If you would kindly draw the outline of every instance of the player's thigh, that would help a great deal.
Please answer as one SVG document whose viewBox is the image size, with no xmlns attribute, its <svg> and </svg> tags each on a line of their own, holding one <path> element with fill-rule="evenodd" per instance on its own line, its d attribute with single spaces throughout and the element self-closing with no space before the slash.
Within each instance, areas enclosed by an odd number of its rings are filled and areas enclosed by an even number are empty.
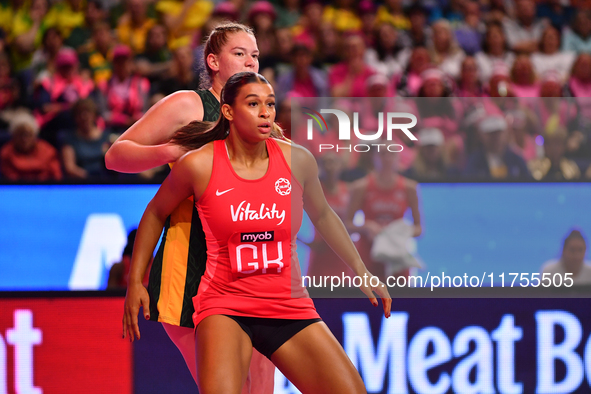
<svg viewBox="0 0 591 394">
<path fill-rule="evenodd" d="M 161 323 L 171 340 L 180 351 L 195 381 L 196 381 L 196 372 L 195 349 L 195 331 L 193 328 L 177 326 L 165 323 Z"/>
<path fill-rule="evenodd" d="M 217 394 L 221 393 L 228 394 L 234 393 L 239 394 L 246 380 L 252 352 L 252 344 L 249 337 L 236 321 L 226 316 L 220 315 L 215 315 L 204 318 L 198 325 L 195 333 L 197 370 L 197 378 L 200 394 Z"/>
<path fill-rule="evenodd" d="M 318 393 L 329 394 L 365 394 L 366 390 L 359 374 L 339 343 L 323 321 L 309 325 L 286 342 L 272 355 L 271 360 L 294 385 L 304 394 L 314 394 Z"/>
<path fill-rule="evenodd" d="M 253 350 L 252 357 L 249 371 L 250 391 L 251 394 L 273 394 L 274 388 L 274 383 L 275 365 L 266 357 L 254 349 Z"/>
</svg>

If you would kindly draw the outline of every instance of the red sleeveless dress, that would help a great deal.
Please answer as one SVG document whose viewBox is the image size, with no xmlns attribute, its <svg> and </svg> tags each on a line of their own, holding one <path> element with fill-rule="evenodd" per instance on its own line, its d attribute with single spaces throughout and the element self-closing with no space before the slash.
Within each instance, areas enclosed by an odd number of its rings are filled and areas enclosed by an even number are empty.
<svg viewBox="0 0 591 394">
<path fill-rule="evenodd" d="M 196 203 L 205 233 L 207 246 L 207 259 L 206 270 L 202 278 L 197 295 L 193 299 L 195 311 L 193 318 L 195 326 L 207 316 L 220 314 L 268 318 L 293 319 L 310 319 L 319 317 L 306 289 L 302 286 L 300 268 L 296 251 L 296 236 L 301 224 L 303 212 L 303 188 L 294 177 L 277 142 L 270 138 L 266 142 L 269 159 L 268 169 L 264 176 L 255 180 L 246 180 L 236 174 L 230 163 L 224 140 L 214 141 L 214 154 L 212 175 L 206 190 Z"/>
<path fill-rule="evenodd" d="M 409 206 L 407 197 L 406 186 L 406 179 L 402 176 L 398 175 L 397 179 L 391 187 L 385 188 L 381 187 L 373 172 L 368 177 L 368 183 L 364 200 L 362 206 L 366 221 L 371 220 L 375 221 L 384 226 L 394 221 L 403 217 Z M 372 261 L 370 255 L 372 243 L 373 242 L 363 236 L 360 243 L 359 252 L 369 271 L 373 274 L 385 279 L 384 266 L 382 263 Z"/>
</svg>

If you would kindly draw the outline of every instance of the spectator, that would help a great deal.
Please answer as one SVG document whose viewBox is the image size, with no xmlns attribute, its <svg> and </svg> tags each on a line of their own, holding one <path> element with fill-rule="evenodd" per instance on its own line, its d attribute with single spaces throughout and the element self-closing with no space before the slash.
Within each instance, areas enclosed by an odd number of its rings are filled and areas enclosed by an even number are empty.
<svg viewBox="0 0 591 394">
<path fill-rule="evenodd" d="M 6 33 L 10 31 L 12 27 L 15 14 L 22 8 L 29 5 L 23 0 L 12 0 L 8 1 L 0 2 L 0 29 Z"/>
<path fill-rule="evenodd" d="M 571 100 L 562 99 L 563 85 L 561 80 L 558 74 L 554 72 L 548 72 L 541 77 L 540 90 L 540 99 L 535 99 L 527 100 L 527 106 L 533 109 L 542 130 L 552 122 L 565 127 L 570 128 L 576 124 L 577 116 L 577 109 L 575 103 Z"/>
<path fill-rule="evenodd" d="M 38 87 L 36 88 L 34 100 L 36 109 L 35 114 L 41 126 L 41 137 L 53 144 L 56 145 L 57 130 L 73 127 L 74 122 L 71 111 L 71 107 L 77 100 L 88 97 L 94 91 L 94 85 L 92 81 L 82 78 L 78 71 L 78 60 L 76 52 L 70 48 L 63 48 L 59 52 L 55 60 L 56 74 L 42 78 Z"/>
<path fill-rule="evenodd" d="M 157 91 L 164 96 L 166 96 L 180 90 L 198 90 L 201 83 L 200 75 L 195 72 L 193 68 L 193 53 L 191 49 L 188 45 L 177 47 L 173 52 L 172 65 L 169 74 L 156 88 Z"/>
<path fill-rule="evenodd" d="M 47 21 L 49 26 L 56 27 L 63 38 L 69 38 L 72 32 L 75 28 L 84 26 L 85 22 L 85 14 L 86 12 L 85 1 L 81 0 L 61 0 L 63 1 L 58 1 L 52 4 L 47 15 Z"/>
<path fill-rule="evenodd" d="M 13 18 L 8 41 L 12 48 L 11 54 L 13 67 L 17 73 L 29 68 L 34 51 L 41 46 L 43 34 L 47 26 L 46 16 L 48 8 L 47 0 L 31 0 L 30 7 L 25 4 L 15 13 Z M 30 85 L 30 79 L 25 82 Z"/>
<path fill-rule="evenodd" d="M 465 0 L 449 0 L 448 2 L 438 6 L 432 8 L 429 20 L 432 22 L 435 22 L 441 19 L 447 20 L 454 28 L 458 26 L 464 19 L 464 8 Z"/>
<path fill-rule="evenodd" d="M 114 44 L 114 38 L 109 25 L 105 22 L 99 22 L 93 27 L 92 39 L 85 52 L 81 54 L 81 65 L 85 72 L 90 75 L 94 82 L 98 85 L 104 83 L 110 79 L 112 74 L 112 51 Z"/>
<path fill-rule="evenodd" d="M 148 16 L 147 11 L 147 0 L 126 0 L 126 6 L 127 10 L 125 14 L 120 17 L 117 23 L 116 33 L 119 42 L 128 46 L 132 49 L 133 53 L 139 54 L 145 50 L 145 44 L 148 32 L 157 22 Z"/>
<path fill-rule="evenodd" d="M 464 15 L 463 20 L 456 27 L 454 32 L 456 40 L 465 53 L 472 56 L 481 50 L 482 39 L 486 30 L 485 26 L 481 19 L 481 15 L 479 3 L 474 0 L 466 0 L 463 5 L 463 11 Z"/>
<path fill-rule="evenodd" d="M 323 70 L 318 69 L 312 66 L 313 57 L 312 56 L 312 49 L 304 43 L 296 43 L 292 50 L 292 61 L 293 67 L 290 71 L 280 74 L 277 79 L 277 87 L 276 91 L 279 102 L 283 101 L 289 92 L 295 93 L 302 97 L 328 97 L 329 93 L 326 74 Z"/>
<path fill-rule="evenodd" d="M 418 142 L 419 148 L 412 166 L 405 172 L 405 176 L 413 179 L 422 180 L 431 180 L 440 181 L 445 180 L 452 176 L 459 174 L 458 170 L 452 168 L 447 165 L 444 155 L 444 144 L 445 140 L 442 131 L 436 128 L 424 128 L 419 131 L 418 136 Z"/>
<path fill-rule="evenodd" d="M 85 23 L 82 25 L 74 27 L 69 35 L 65 38 L 64 43 L 65 45 L 73 48 L 80 52 L 87 50 L 91 40 L 95 26 L 100 23 L 106 23 L 107 12 L 103 8 L 102 2 L 98 0 L 91 0 L 87 2 L 86 9 L 84 13 Z"/>
<path fill-rule="evenodd" d="M 474 57 L 469 56 L 463 59 L 460 77 L 457 84 L 455 95 L 457 97 L 485 97 L 485 94 L 481 84 L 478 72 L 478 67 Z"/>
<path fill-rule="evenodd" d="M 548 26 L 544 31 L 540 42 L 539 51 L 531 55 L 531 60 L 537 75 L 542 75 L 550 70 L 558 73 L 561 81 L 563 82 L 567 80 L 575 58 L 575 53 L 568 51 L 560 51 L 560 33 L 554 26 Z"/>
<path fill-rule="evenodd" d="M 581 52 L 591 53 L 591 10 L 578 10 L 571 27 L 566 27 L 562 39 L 562 50 L 580 53 Z"/>
<path fill-rule="evenodd" d="M 508 48 L 504 32 L 501 25 L 496 23 L 490 23 L 487 28 L 484 39 L 481 52 L 476 53 L 475 57 L 479 71 L 481 81 L 486 82 L 492 77 L 493 69 L 500 64 L 510 68 L 512 67 L 515 57 L 514 53 L 508 50 Z"/>
<path fill-rule="evenodd" d="M 132 73 L 133 66 L 131 49 L 125 45 L 118 45 L 113 51 L 113 75 L 108 81 L 100 86 L 101 95 L 103 100 L 101 113 L 105 114 L 105 119 L 108 127 L 115 133 L 122 133 L 143 115 L 147 109 L 148 103 L 150 84 L 148 80 Z"/>
<path fill-rule="evenodd" d="M 222 1 L 217 3 L 212 13 L 211 18 L 217 22 L 221 22 L 225 20 L 233 22 L 238 22 L 241 18 L 240 11 L 238 7 L 234 2 L 230 1 Z"/>
<path fill-rule="evenodd" d="M 481 139 L 482 147 L 474 152 L 469 156 L 465 171 L 466 176 L 482 179 L 526 179 L 530 177 L 525 161 L 508 147 L 507 134 L 507 124 L 504 118 L 500 116 L 489 116 L 482 120 L 479 125 L 479 132 Z"/>
<path fill-rule="evenodd" d="M 166 75 L 170 73 L 172 55 L 167 46 L 167 34 L 166 29 L 163 25 L 157 24 L 149 28 L 146 41 L 145 50 L 140 54 L 135 57 L 135 70 L 137 74 L 148 79 L 151 84 L 159 82 Z"/>
<path fill-rule="evenodd" d="M 63 47 L 63 40 L 58 29 L 54 27 L 49 27 L 44 33 L 42 43 L 42 47 L 36 50 L 31 61 L 31 67 L 33 70 L 33 76 L 34 84 L 38 84 L 41 79 L 49 77 L 56 72 L 55 61 L 58 53 Z"/>
<path fill-rule="evenodd" d="M 490 0 L 488 4 L 488 9 L 486 15 L 486 22 L 501 23 L 506 19 L 509 18 L 514 18 L 515 12 L 514 2 L 511 0 Z"/>
<path fill-rule="evenodd" d="M 290 29 L 285 28 L 276 30 L 274 35 L 276 43 L 276 48 L 272 56 L 267 56 L 267 60 L 259 64 L 262 64 L 260 73 L 272 84 L 276 85 L 277 74 L 285 72 L 291 68 L 291 53 L 294 43 L 292 33 Z M 264 65 L 265 69 L 261 69 Z"/>
<path fill-rule="evenodd" d="M 362 99 L 358 101 L 356 109 L 358 113 L 362 114 L 359 119 L 359 123 L 360 129 L 369 133 L 374 132 L 380 128 L 380 121 L 384 131 L 388 121 L 388 113 L 407 111 L 412 111 L 414 108 L 403 100 L 395 99 L 394 86 L 391 79 L 380 73 L 377 73 L 368 78 L 367 83 L 367 87 L 368 97 Z M 392 133 L 392 140 L 388 143 L 397 144 L 403 147 L 401 151 L 397 153 L 399 161 L 398 165 L 401 172 L 409 168 L 415 157 L 415 143 L 402 132 L 397 131 Z M 399 122 L 404 123 L 409 120 L 406 119 Z M 396 118 L 394 122 L 399 121 Z"/>
<path fill-rule="evenodd" d="M 398 35 L 397 31 L 390 23 L 384 23 L 375 28 L 375 48 L 367 48 L 364 57 L 366 65 L 367 64 L 378 72 L 385 75 L 390 78 L 399 78 L 407 64 L 411 53 L 411 49 L 406 49 L 401 47 L 397 39 Z"/>
<path fill-rule="evenodd" d="M 323 68 L 327 68 L 333 66 L 341 61 L 341 52 L 338 50 L 344 46 L 344 45 L 339 34 L 333 25 L 329 23 L 323 23 L 320 27 L 319 32 L 320 36 L 318 40 L 317 60 L 321 64 Z"/>
<path fill-rule="evenodd" d="M 551 260 L 545 263 L 542 268 L 542 274 L 549 274 L 553 277 L 554 274 L 560 274 L 563 280 L 566 278 L 565 274 L 570 274 L 569 277 L 573 279 L 573 285 L 586 285 L 591 284 L 591 264 L 585 260 L 586 248 L 586 241 L 580 230 L 572 230 L 564 241 L 562 253 L 560 259 L 556 260 Z"/>
<path fill-rule="evenodd" d="M 534 69 L 530 59 L 529 55 L 519 55 L 515 60 L 511 71 L 512 85 L 511 90 L 516 97 L 538 97 L 540 86 L 537 81 Z"/>
<path fill-rule="evenodd" d="M 561 0 L 546 0 L 538 2 L 537 7 L 537 17 L 540 19 L 545 19 L 549 21 L 551 25 L 555 26 L 556 28 L 561 29 L 567 25 L 573 18 L 575 14 L 575 9 L 568 4 L 563 3 Z"/>
<path fill-rule="evenodd" d="M 18 102 L 20 94 L 17 80 L 12 75 L 10 62 L 8 57 L 5 52 L 0 52 L 0 111 L 5 110 L 14 106 Z"/>
<path fill-rule="evenodd" d="M 357 11 L 354 0 L 336 0 L 332 6 L 332 4 L 325 6 L 323 13 L 323 21 L 330 23 L 340 32 L 353 31 L 360 31 L 362 26 L 361 21 L 357 14 Z"/>
<path fill-rule="evenodd" d="M 432 25 L 433 33 L 432 44 L 432 48 L 430 49 L 431 61 L 435 65 L 451 78 L 455 80 L 460 76 L 461 64 L 465 56 L 464 51 L 458 46 L 448 21 L 443 20 L 439 20 Z"/>
<path fill-rule="evenodd" d="M 358 6 L 358 11 L 361 22 L 361 27 L 360 32 L 363 37 L 367 47 L 373 47 L 375 44 L 376 13 L 376 8 L 372 1 L 373 0 L 362 0 Z"/>
<path fill-rule="evenodd" d="M 259 68 L 262 71 L 268 68 L 274 69 L 279 60 L 277 56 L 278 45 L 276 35 L 276 31 L 274 25 L 277 15 L 273 5 L 267 1 L 260 0 L 253 3 L 248 13 L 248 17 L 249 25 L 253 27 L 257 40 L 257 44 L 260 52 L 259 59 Z"/>
<path fill-rule="evenodd" d="M 427 23 L 427 12 L 420 4 L 415 2 L 407 11 L 410 23 L 410 31 L 402 30 L 398 31 L 401 45 L 406 48 L 421 47 L 427 47 L 431 45 L 432 29 Z"/>
<path fill-rule="evenodd" d="M 403 0 L 385 0 L 383 4 L 377 8 L 376 24 L 380 25 L 384 24 L 388 24 L 392 26 L 397 30 L 410 30 L 411 26 L 411 21 L 406 15 L 403 8 Z"/>
<path fill-rule="evenodd" d="M 367 95 L 366 88 L 366 81 L 376 71 L 366 64 L 364 60 L 365 44 L 362 37 L 357 34 L 350 34 L 345 40 L 344 45 L 345 61 L 335 65 L 331 69 L 329 73 L 329 81 L 332 97 L 364 97 Z"/>
<path fill-rule="evenodd" d="M 421 75 L 422 83 L 417 96 L 423 99 L 417 100 L 418 110 L 422 127 L 437 127 L 443 132 L 446 138 L 448 138 L 456 134 L 458 127 L 458 114 L 456 108 L 458 102 L 450 97 L 451 90 L 447 83 L 447 77 L 438 69 L 433 68 L 425 70 Z"/>
<path fill-rule="evenodd" d="M 417 47 L 412 50 L 408 65 L 399 82 L 397 87 L 400 95 L 403 96 L 410 97 L 417 96 L 419 90 L 423 82 L 421 76 L 424 71 L 430 66 L 430 58 L 428 50 L 424 47 Z"/>
<path fill-rule="evenodd" d="M 509 146 L 512 149 L 527 162 L 529 162 L 537 158 L 540 147 L 536 141 L 537 135 L 532 135 L 530 128 L 531 121 L 528 118 L 528 112 L 521 110 L 517 110 L 507 113 L 507 121 L 509 128 Z"/>
<path fill-rule="evenodd" d="M 56 149 L 45 141 L 38 139 L 39 127 L 34 117 L 26 112 L 16 112 L 10 122 L 9 131 L 11 135 L 11 140 L 3 146 L 0 152 L 0 171 L 5 178 L 12 181 L 37 181 L 62 180 L 62 173 Z"/>
<path fill-rule="evenodd" d="M 508 67 L 503 64 L 499 64 L 494 67 L 492 72 L 490 80 L 488 81 L 487 92 L 489 96 L 494 98 L 515 97 L 515 93 L 513 91 L 513 87 L 510 76 L 510 71 Z"/>
<path fill-rule="evenodd" d="M 66 175 L 70 178 L 81 179 L 104 178 L 108 175 L 104 162 L 104 156 L 109 146 L 109 134 L 105 132 L 98 126 L 97 122 L 98 116 L 96 104 L 90 99 L 85 99 L 77 102 L 73 108 L 76 126 L 74 131 L 69 133 L 65 137 L 61 152 Z"/>
<path fill-rule="evenodd" d="M 291 28 L 295 26 L 299 21 L 302 15 L 301 10 L 301 4 L 300 0 L 282 0 L 280 4 L 276 5 L 277 17 L 276 24 L 277 28 Z"/>
<path fill-rule="evenodd" d="M 323 7 L 321 2 L 318 0 L 304 0 L 302 6 L 302 15 L 297 24 L 297 25 L 292 28 L 294 39 L 300 41 L 305 41 L 319 45 L 320 45 L 322 38 L 321 28 L 324 24 L 322 18 Z M 325 24 L 335 29 L 329 22 Z M 319 54 L 323 53 L 316 48 L 315 49 Z"/>
<path fill-rule="evenodd" d="M 533 178 L 537 180 L 548 181 L 573 180 L 580 178 L 580 171 L 576 163 L 570 160 L 565 157 L 567 137 L 568 135 L 565 128 L 559 126 L 549 130 L 544 135 L 544 157 L 538 159 L 534 159 L 528 162 L 528 166 Z"/>
<path fill-rule="evenodd" d="M 537 19 L 535 14 L 536 12 L 536 5 L 534 0 L 516 0 L 515 5 L 515 20 L 506 16 L 503 20 L 503 25 L 509 46 L 513 51 L 528 54 L 535 52 L 538 48 L 538 44 L 542 36 L 546 23 Z"/>
<path fill-rule="evenodd" d="M 189 37 L 196 31 L 202 28 L 211 15 L 214 8 L 214 2 L 209 0 L 195 0 L 191 1 L 169 0 L 159 0 L 155 2 L 155 9 L 160 15 L 160 19 L 164 25 L 165 29 L 169 32 L 172 38 Z"/>
<path fill-rule="evenodd" d="M 570 95 L 575 97 L 575 100 L 580 110 L 580 114 L 583 125 L 587 124 L 591 124 L 591 54 L 587 53 L 581 53 L 577 58 L 573 66 L 571 74 L 567 84 L 568 91 Z"/>
</svg>

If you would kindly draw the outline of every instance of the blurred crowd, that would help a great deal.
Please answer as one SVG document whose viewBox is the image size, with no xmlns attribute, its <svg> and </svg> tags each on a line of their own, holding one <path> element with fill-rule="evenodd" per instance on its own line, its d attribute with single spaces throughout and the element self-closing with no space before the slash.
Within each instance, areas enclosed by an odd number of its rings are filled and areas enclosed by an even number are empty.
<svg viewBox="0 0 591 394">
<path fill-rule="evenodd" d="M 203 62 L 203 43 L 212 27 L 224 20 L 240 21 L 254 28 L 260 52 L 260 72 L 274 85 L 277 95 L 278 121 L 290 134 L 293 99 L 305 97 L 356 98 L 340 102 L 350 111 L 373 115 L 364 127 L 375 132 L 379 115 L 411 98 L 418 98 L 409 104 L 418 116 L 417 142 L 402 135 L 397 142 L 404 148 L 398 164 L 400 172 L 418 180 L 479 179 L 529 179 L 549 181 L 591 179 L 591 3 L 581 0 L 340 0 L 328 3 L 318 0 L 228 1 L 198 0 L 3 0 L 0 5 L 0 171 L 2 180 L 15 181 L 92 180 L 131 179 L 136 176 L 116 174 L 105 169 L 104 154 L 113 140 L 142 116 L 157 101 L 178 90 L 208 88 Z M 166 167 L 136 175 L 143 180 L 166 175 Z M 360 160 L 347 162 L 347 173 L 368 170 Z M 364 98 L 378 98 L 365 105 Z"/>
</svg>

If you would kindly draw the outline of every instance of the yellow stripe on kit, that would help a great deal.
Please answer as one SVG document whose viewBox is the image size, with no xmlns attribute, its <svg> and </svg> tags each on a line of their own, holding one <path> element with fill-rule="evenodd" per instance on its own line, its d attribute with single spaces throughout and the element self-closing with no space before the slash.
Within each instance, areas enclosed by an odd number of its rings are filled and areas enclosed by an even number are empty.
<svg viewBox="0 0 591 394">
<path fill-rule="evenodd" d="M 183 201 L 173 212 L 170 217 L 170 224 L 166 237 L 163 255 L 160 293 L 158 301 L 159 321 L 175 325 L 179 325 L 183 304 L 183 298 L 185 289 L 192 216 L 193 214 L 193 197 Z"/>
</svg>

